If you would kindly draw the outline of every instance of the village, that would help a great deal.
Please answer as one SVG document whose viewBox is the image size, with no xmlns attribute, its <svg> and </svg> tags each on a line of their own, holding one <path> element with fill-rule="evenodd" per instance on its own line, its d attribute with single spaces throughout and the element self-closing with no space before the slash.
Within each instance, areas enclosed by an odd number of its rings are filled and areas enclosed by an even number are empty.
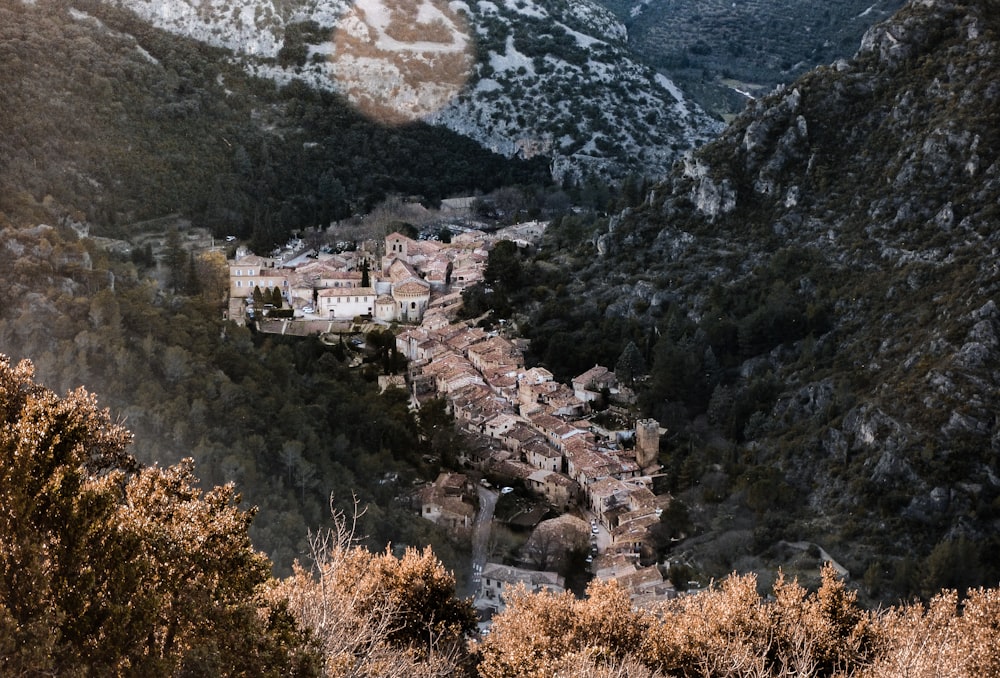
<svg viewBox="0 0 1000 678">
<path fill-rule="evenodd" d="M 651 530 L 670 501 L 669 495 L 653 493 L 654 481 L 659 474 L 659 441 L 664 432 L 655 420 L 633 418 L 634 393 L 607 368 L 597 365 L 563 385 L 544 367 L 525 367 L 523 342 L 501 322 L 499 330 L 487 331 L 472 321 L 459 319 L 463 289 L 482 281 L 492 245 L 506 239 L 527 250 L 538 245 L 546 224 L 532 221 L 489 233 L 473 229 L 454 235 L 448 243 L 394 232 L 340 252 L 292 248 L 267 258 L 240 249 L 229 263 L 229 318 L 241 324 L 253 319 L 258 330 L 286 335 L 355 336 L 376 326 L 394 329 L 397 352 L 408 360 L 406 375 L 379 376 L 380 387 L 407 388 L 414 409 L 431 398 L 443 398 L 467 442 L 456 465 L 416 492 L 414 505 L 422 517 L 481 543 L 473 552 L 473 580 L 469 586 L 484 620 L 503 608 L 503 591 L 522 583 L 529 590 L 564 591 L 567 583 L 559 568 L 573 552 L 586 554 L 585 565 L 596 579 L 619 581 L 637 603 L 676 594 L 658 566 Z M 529 534 L 518 563 L 491 562 L 489 550 L 482 547 L 492 525 L 494 508 L 516 490 L 534 495 L 543 504 L 504 518 L 506 522 Z"/>
</svg>

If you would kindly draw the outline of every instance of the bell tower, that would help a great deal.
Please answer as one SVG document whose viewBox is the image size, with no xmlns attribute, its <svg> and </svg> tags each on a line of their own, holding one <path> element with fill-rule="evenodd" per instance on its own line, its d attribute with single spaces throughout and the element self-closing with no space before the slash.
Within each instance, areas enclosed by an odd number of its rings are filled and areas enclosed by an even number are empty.
<svg viewBox="0 0 1000 678">
<path fill-rule="evenodd" d="M 644 469 L 656 464 L 659 456 L 659 422 L 654 419 L 644 419 L 636 421 L 636 460 L 639 466 Z"/>
</svg>

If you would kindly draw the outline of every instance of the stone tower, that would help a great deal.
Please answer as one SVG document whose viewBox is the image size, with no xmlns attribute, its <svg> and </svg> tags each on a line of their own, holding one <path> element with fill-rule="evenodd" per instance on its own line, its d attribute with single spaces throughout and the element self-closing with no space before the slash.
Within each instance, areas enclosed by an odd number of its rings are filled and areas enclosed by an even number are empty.
<svg viewBox="0 0 1000 678">
<path fill-rule="evenodd" d="M 636 460 L 639 467 L 644 469 L 657 464 L 659 453 L 659 422 L 654 419 L 645 419 L 636 421 Z"/>
</svg>

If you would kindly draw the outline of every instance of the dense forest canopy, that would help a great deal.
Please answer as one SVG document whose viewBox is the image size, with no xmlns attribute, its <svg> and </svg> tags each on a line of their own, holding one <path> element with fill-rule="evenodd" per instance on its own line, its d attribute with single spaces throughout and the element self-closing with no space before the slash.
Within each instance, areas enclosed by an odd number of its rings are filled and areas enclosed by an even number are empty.
<svg viewBox="0 0 1000 678">
<path fill-rule="evenodd" d="M 415 195 L 432 204 L 443 198 L 515 184 L 541 185 L 549 181 L 546 160 L 507 160 L 454 133 L 418 122 L 396 128 L 367 120 L 336 93 L 314 90 L 296 81 L 280 87 L 273 82 L 248 76 L 227 52 L 154 29 L 131 14 L 98 0 L 41 0 L 36 3 L 6 3 L 0 10 L 0 88 L 5 94 L 0 153 L 6 160 L 0 174 L 0 211 L 15 212 L 47 199 L 84 218 L 104 235 L 127 236 L 135 223 L 179 212 L 219 236 L 232 235 L 251 240 L 263 252 L 295 231 L 366 212 L 390 194 Z"/>
</svg>

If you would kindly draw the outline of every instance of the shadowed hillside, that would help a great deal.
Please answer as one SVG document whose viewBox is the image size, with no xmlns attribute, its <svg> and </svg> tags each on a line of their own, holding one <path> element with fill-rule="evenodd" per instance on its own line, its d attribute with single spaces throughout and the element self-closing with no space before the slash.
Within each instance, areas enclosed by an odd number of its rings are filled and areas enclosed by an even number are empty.
<svg viewBox="0 0 1000 678">
<path fill-rule="evenodd" d="M 855 58 L 818 69 L 753 106 L 716 140 L 676 167 L 673 177 L 601 227 L 563 218 L 551 231 L 554 245 L 575 229 L 591 236 L 584 245 L 547 253 L 536 265 L 544 273 L 554 263 L 576 269 L 525 318 L 538 360 L 567 377 L 595 364 L 614 365 L 631 340 L 650 366 L 641 397 L 643 409 L 670 428 L 662 459 L 672 473 L 672 489 L 698 507 L 695 536 L 677 549 L 713 573 L 783 561 L 777 541 L 807 537 L 823 545 L 866 583 L 868 594 L 888 598 L 995 580 L 996 521 L 1000 516 L 996 421 L 1000 281 L 995 260 L 998 197 L 998 4 L 983 2 L 913 2 L 890 21 L 870 30 Z"/>
</svg>

